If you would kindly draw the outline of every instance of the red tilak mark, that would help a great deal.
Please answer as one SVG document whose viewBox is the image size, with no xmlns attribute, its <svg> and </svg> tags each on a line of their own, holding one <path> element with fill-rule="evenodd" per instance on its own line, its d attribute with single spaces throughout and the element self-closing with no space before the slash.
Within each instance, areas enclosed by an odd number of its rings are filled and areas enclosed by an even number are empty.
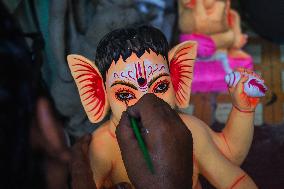
<svg viewBox="0 0 284 189">
<path fill-rule="evenodd" d="M 226 138 L 224 134 L 225 133 L 221 133 L 221 135 L 230 153 L 231 155 L 232 153 L 228 143 Z"/>
<path fill-rule="evenodd" d="M 241 181 L 247 176 L 245 175 L 240 176 L 242 177 L 237 178 L 235 182 L 234 182 L 230 188 L 230 189 L 234 189 L 234 187 L 236 187 L 240 182 Z"/>
<path fill-rule="evenodd" d="M 251 84 L 252 86 L 256 86 L 262 93 L 264 93 L 268 90 L 266 88 L 255 79 L 251 79 L 248 84 L 250 88 Z"/>
<path fill-rule="evenodd" d="M 75 78 L 78 83 L 82 84 L 82 85 L 79 90 L 81 94 L 82 101 L 86 107 L 88 107 L 93 104 L 92 103 L 97 101 L 97 102 L 94 107 L 90 110 L 87 111 L 90 112 L 94 110 L 98 107 L 97 112 L 94 114 L 96 115 L 101 112 L 100 116 L 101 115 L 104 109 L 105 99 L 105 95 L 103 87 L 103 83 L 102 79 L 97 71 L 87 62 L 83 60 L 77 58 L 73 58 L 76 60 L 80 62 L 81 63 L 76 63 L 71 65 L 77 69 L 73 71 L 79 74 L 75 77 Z M 84 90 L 85 88 L 89 88 L 89 90 L 82 92 L 83 88 Z M 92 99 L 88 102 L 84 102 L 89 99 Z"/>
<path fill-rule="evenodd" d="M 147 84 L 146 70 L 144 60 L 143 62 L 144 76 L 146 81 L 145 84 Z M 144 84 L 144 86 L 145 86 L 145 85 Z"/>
<path fill-rule="evenodd" d="M 139 76 L 142 77 L 142 73 L 140 63 L 138 63 Z"/>
<path fill-rule="evenodd" d="M 138 80 L 138 73 L 137 64 L 135 64 L 136 77 L 136 80 Z"/>
</svg>

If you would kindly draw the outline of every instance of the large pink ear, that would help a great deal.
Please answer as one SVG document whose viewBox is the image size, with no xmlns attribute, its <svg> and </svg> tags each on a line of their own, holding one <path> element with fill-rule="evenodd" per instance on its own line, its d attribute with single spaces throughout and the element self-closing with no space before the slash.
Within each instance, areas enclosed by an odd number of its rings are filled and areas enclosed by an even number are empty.
<svg viewBox="0 0 284 189">
<path fill-rule="evenodd" d="M 86 58 L 82 56 L 78 55 L 68 55 L 67 58 L 68 64 L 78 89 L 81 101 L 89 119 L 92 123 L 96 123 L 101 121 L 105 117 L 108 112 L 109 108 L 109 103 L 107 99 L 106 93 L 103 82 L 103 79 L 95 64 Z"/>
<path fill-rule="evenodd" d="M 169 53 L 170 68 L 170 72 L 174 90 L 175 90 L 176 103 L 179 108 L 186 108 L 189 104 L 191 88 L 191 85 L 193 77 L 193 72 L 194 64 L 197 52 L 197 43 L 193 41 L 186 41 L 174 47 Z"/>
</svg>

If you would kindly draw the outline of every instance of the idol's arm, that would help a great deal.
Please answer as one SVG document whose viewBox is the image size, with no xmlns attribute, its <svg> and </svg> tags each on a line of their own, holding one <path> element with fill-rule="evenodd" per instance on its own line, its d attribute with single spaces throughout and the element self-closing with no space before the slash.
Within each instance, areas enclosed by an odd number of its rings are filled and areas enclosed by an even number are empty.
<svg viewBox="0 0 284 189">
<path fill-rule="evenodd" d="M 241 165 L 244 160 L 246 157 L 250 148 L 252 142 L 254 130 L 254 123 L 253 125 L 254 117 L 254 112 L 247 113 L 238 111 L 233 105 L 233 107 L 230 113 L 225 127 L 221 133 L 219 133 L 219 138 L 221 138 L 227 147 L 228 159 L 229 157 L 230 161 L 237 165 Z"/>
<path fill-rule="evenodd" d="M 246 76 L 242 76 L 236 87 L 229 88 L 230 95 L 232 100 L 232 104 L 233 106 L 224 129 L 219 135 L 227 146 L 228 152 L 229 152 L 228 157 L 234 164 L 239 165 L 243 162 L 247 155 L 251 145 L 253 137 L 254 127 L 254 116 L 256 107 L 260 99 L 255 97 L 250 97 L 245 94 L 243 90 L 243 83 L 248 79 Z M 256 77 L 260 77 L 248 69 L 240 68 L 236 71 L 244 72 L 255 75 Z"/>
</svg>

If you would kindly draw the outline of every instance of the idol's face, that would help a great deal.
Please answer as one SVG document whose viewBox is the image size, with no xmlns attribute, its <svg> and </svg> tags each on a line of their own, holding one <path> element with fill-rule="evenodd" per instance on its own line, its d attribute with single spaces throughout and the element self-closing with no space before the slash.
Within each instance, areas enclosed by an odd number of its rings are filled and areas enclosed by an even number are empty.
<svg viewBox="0 0 284 189">
<path fill-rule="evenodd" d="M 134 53 L 124 62 L 121 57 L 115 64 L 114 60 L 106 74 L 106 81 L 105 83 L 107 96 L 114 118 L 119 122 L 122 112 L 125 111 L 127 106 L 133 105 L 144 95 L 148 93 L 153 93 L 160 98 L 167 102 L 171 107 L 175 107 L 175 96 L 174 91 L 171 80 L 169 69 L 166 60 L 160 55 L 158 55 L 151 50 L 150 53 L 146 52 L 139 58 Z"/>
</svg>

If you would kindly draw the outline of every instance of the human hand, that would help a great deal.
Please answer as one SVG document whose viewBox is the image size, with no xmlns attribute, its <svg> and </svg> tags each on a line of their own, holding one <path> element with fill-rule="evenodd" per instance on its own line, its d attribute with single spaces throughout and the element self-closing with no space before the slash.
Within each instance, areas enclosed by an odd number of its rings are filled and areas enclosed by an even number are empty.
<svg viewBox="0 0 284 189">
<path fill-rule="evenodd" d="M 79 139 L 73 146 L 71 150 L 72 154 L 72 158 L 69 166 L 71 174 L 72 181 L 71 186 L 72 184 L 72 189 L 97 189 L 96 185 L 93 179 L 93 174 L 90 166 L 89 155 L 88 156 L 89 145 L 91 140 L 91 136 L 92 135 L 88 134 Z M 109 188 L 107 189 L 131 189 L 131 185 L 127 183 L 120 183 L 116 185 Z"/>
<path fill-rule="evenodd" d="M 235 70 L 241 73 L 241 78 L 235 87 L 234 86 L 228 87 L 229 91 L 232 101 L 233 106 L 239 110 L 239 111 L 246 112 L 254 112 L 256 107 L 258 104 L 260 100 L 260 98 L 258 97 L 249 97 L 244 91 L 244 83 L 248 80 L 248 76 L 244 75 L 246 74 L 250 74 L 262 80 L 262 79 L 259 75 L 248 69 L 242 68 L 238 68 Z"/>
<path fill-rule="evenodd" d="M 193 145 L 191 133 L 187 128 L 177 113 L 165 102 L 152 94 L 146 94 L 133 106 L 129 107 L 127 110 L 128 113 L 124 112 L 116 130 L 116 134 L 122 156 L 129 178 L 136 189 L 155 189 L 173 189 L 177 188 L 182 189 L 192 188 L 193 158 Z M 149 152 L 154 168 L 154 174 L 151 173 L 147 166 L 132 129 L 130 123 L 128 114 L 138 120 L 142 136 Z"/>
</svg>

